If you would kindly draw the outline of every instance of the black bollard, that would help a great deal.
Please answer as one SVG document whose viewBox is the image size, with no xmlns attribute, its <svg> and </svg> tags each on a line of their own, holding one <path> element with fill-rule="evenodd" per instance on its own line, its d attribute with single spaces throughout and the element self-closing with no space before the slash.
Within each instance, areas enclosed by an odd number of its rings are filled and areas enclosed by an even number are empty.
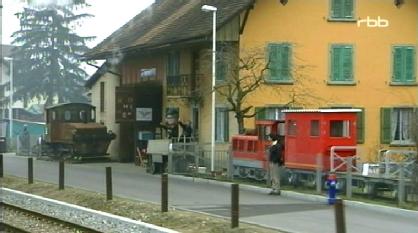
<svg viewBox="0 0 418 233">
<path fill-rule="evenodd" d="M 33 158 L 28 158 L 28 184 L 33 184 Z"/>
<path fill-rule="evenodd" d="M 3 155 L 4 154 L 0 153 L 0 178 L 3 178 L 4 177 L 3 168 Z"/>
<path fill-rule="evenodd" d="M 344 208 L 343 201 L 340 199 L 336 199 L 335 202 L 335 219 L 336 233 L 346 233 L 345 216 L 344 212 Z"/>
<path fill-rule="evenodd" d="M 111 200 L 113 199 L 112 184 L 112 172 L 111 167 L 106 167 L 106 198 L 107 200 Z"/>
<path fill-rule="evenodd" d="M 59 190 L 63 190 L 64 188 L 64 161 L 62 160 L 60 161 L 59 162 Z"/>
<path fill-rule="evenodd" d="M 164 212 L 168 212 L 168 175 L 165 173 L 161 175 L 161 211 Z"/>
<path fill-rule="evenodd" d="M 239 184 L 232 184 L 231 187 L 231 228 L 235 228 L 239 226 Z"/>
</svg>

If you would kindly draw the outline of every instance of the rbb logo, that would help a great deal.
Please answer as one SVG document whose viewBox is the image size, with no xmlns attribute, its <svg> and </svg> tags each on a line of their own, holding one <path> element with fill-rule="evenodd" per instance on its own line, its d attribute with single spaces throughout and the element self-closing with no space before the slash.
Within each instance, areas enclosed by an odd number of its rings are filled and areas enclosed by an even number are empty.
<svg viewBox="0 0 418 233">
<path fill-rule="evenodd" d="M 382 19 L 379 15 L 377 19 L 373 19 L 368 16 L 367 15 L 367 19 L 362 19 L 357 21 L 357 26 L 360 27 L 362 23 L 366 23 L 367 28 L 368 27 L 373 27 L 371 28 L 377 27 L 384 28 L 389 26 L 389 20 L 383 19 Z"/>
</svg>

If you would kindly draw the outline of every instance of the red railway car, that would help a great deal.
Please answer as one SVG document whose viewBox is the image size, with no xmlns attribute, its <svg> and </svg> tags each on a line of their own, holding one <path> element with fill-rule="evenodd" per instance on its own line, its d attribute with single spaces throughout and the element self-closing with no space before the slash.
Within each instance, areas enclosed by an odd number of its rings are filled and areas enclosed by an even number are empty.
<svg viewBox="0 0 418 233">
<path fill-rule="evenodd" d="M 245 177 L 254 178 L 260 180 L 266 178 L 268 164 L 267 151 L 270 144 L 268 136 L 271 132 L 285 137 L 285 167 L 292 171 L 302 171 L 311 172 L 316 170 L 317 166 L 317 159 L 318 155 L 322 155 L 322 171 L 325 172 L 332 170 L 337 171 L 342 171 L 346 169 L 343 161 L 345 157 L 356 155 L 357 136 L 356 125 L 357 113 L 362 110 L 357 109 L 300 109 L 296 110 L 282 110 L 285 116 L 283 120 L 272 120 L 256 121 L 256 133 L 252 135 L 237 135 L 232 137 L 232 153 L 234 170 L 234 174 L 241 177 Z"/>
<path fill-rule="evenodd" d="M 259 180 L 265 179 L 268 163 L 266 155 L 266 152 L 271 143 L 269 140 L 269 136 L 271 133 L 280 135 L 284 134 L 280 132 L 283 127 L 279 127 L 284 124 L 284 121 L 270 120 L 256 120 L 256 127 L 255 132 L 251 135 L 236 135 L 232 137 L 232 151 L 234 171 L 234 175 L 244 178 L 253 178 Z"/>
</svg>

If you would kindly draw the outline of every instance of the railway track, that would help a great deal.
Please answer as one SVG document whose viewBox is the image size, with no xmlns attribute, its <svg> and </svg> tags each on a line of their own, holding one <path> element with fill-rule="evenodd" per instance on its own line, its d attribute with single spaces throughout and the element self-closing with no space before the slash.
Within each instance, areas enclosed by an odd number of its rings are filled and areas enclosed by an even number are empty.
<svg viewBox="0 0 418 233">
<path fill-rule="evenodd" d="M 0 208 L 3 212 L 3 221 L 0 226 L 0 232 L 24 232 L 22 233 L 31 232 L 50 232 L 65 233 L 69 232 L 86 233 L 97 233 L 101 232 L 94 229 L 69 222 L 53 217 L 17 206 L 8 204 L 0 201 Z"/>
</svg>

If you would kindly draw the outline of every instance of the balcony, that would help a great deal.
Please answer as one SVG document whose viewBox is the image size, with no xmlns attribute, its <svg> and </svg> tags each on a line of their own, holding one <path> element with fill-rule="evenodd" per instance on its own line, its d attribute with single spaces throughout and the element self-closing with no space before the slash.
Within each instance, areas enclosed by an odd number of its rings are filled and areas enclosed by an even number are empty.
<svg viewBox="0 0 418 233">
<path fill-rule="evenodd" d="M 192 75 L 188 74 L 186 75 L 173 75 L 167 76 L 167 96 L 170 97 L 186 98 L 195 97 L 198 95 L 199 85 L 199 80 L 201 77 L 201 75 L 195 75 L 197 74 Z"/>
</svg>

